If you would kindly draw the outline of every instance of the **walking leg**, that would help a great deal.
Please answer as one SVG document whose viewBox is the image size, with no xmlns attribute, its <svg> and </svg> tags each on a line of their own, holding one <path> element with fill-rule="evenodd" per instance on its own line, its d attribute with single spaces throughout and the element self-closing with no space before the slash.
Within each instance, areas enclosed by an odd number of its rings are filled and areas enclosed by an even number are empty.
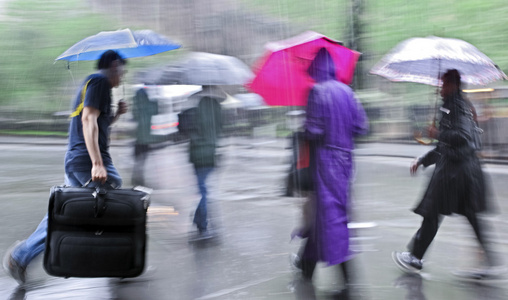
<svg viewBox="0 0 508 300">
<path fill-rule="evenodd" d="M 420 228 L 416 233 L 411 242 L 409 248 L 411 253 L 417 258 L 421 260 L 434 238 L 442 221 L 442 216 L 438 216 L 434 217 L 425 217 Z"/>
<path fill-rule="evenodd" d="M 469 214 L 465 215 L 471 225 L 480 244 L 485 254 L 486 259 L 489 266 L 496 266 L 497 264 L 495 260 L 494 255 L 490 248 L 490 244 L 489 246 L 488 243 L 485 239 L 485 226 L 484 222 L 477 218 L 477 216 L 474 212 Z"/>
</svg>

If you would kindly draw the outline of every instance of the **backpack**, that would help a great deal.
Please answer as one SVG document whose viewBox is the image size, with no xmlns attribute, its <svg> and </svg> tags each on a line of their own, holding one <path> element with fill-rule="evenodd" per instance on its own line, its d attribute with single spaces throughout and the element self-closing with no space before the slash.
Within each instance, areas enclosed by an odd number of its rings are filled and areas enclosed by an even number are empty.
<svg viewBox="0 0 508 300">
<path fill-rule="evenodd" d="M 197 109 L 198 108 L 195 107 L 184 110 L 178 114 L 178 123 L 177 128 L 180 133 L 188 136 L 192 132 L 196 130 L 196 121 Z"/>
</svg>

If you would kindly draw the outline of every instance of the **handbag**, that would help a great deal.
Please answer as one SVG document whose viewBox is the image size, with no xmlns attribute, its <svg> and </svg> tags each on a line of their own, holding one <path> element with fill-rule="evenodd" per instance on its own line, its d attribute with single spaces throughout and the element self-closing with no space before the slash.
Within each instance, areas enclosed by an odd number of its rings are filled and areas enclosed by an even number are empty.
<svg viewBox="0 0 508 300">
<path fill-rule="evenodd" d="M 294 188 L 299 191 L 313 191 L 311 178 L 309 164 L 310 166 L 310 150 L 308 141 L 305 140 L 303 133 L 299 132 L 294 133 L 292 138 L 293 156 L 293 165 L 291 169 L 290 179 L 292 182 Z"/>
</svg>

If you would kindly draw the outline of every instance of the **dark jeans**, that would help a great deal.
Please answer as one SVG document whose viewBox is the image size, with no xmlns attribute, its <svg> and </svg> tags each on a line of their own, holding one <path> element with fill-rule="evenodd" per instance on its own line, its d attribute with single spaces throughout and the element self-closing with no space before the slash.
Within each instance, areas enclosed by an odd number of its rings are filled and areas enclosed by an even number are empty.
<svg viewBox="0 0 508 300">
<path fill-rule="evenodd" d="M 206 180 L 209 174 L 213 171 L 213 167 L 196 167 L 195 171 L 197 178 L 199 190 L 201 195 L 201 199 L 195 212 L 193 222 L 197 227 L 200 232 L 206 230 L 208 225 L 207 218 L 207 195 L 208 193 L 206 184 Z"/>
<path fill-rule="evenodd" d="M 135 144 L 134 153 L 134 164 L 132 178 L 132 185 L 145 185 L 144 167 L 145 167 L 146 160 L 148 156 L 150 148 L 148 144 Z"/>
<path fill-rule="evenodd" d="M 423 219 L 421 227 L 416 233 L 409 246 L 411 252 L 417 259 L 422 259 L 424 255 L 437 233 L 439 227 L 443 219 L 443 216 L 439 215 L 435 217 L 427 217 Z M 493 254 L 486 242 L 485 237 L 485 224 L 478 219 L 476 213 L 470 213 L 465 215 L 473 229 L 478 240 L 485 253 L 488 264 L 492 266 L 495 265 Z"/>
</svg>

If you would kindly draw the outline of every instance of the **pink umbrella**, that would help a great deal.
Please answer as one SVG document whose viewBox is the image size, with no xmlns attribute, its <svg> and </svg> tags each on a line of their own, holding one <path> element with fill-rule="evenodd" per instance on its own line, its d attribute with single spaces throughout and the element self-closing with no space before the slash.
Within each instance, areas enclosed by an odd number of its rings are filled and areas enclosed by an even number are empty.
<svg viewBox="0 0 508 300">
<path fill-rule="evenodd" d="M 354 70 L 360 53 L 347 48 L 343 46 L 338 42 L 316 32 L 308 31 L 297 36 L 278 42 L 268 43 L 265 47 L 267 50 L 266 54 L 254 64 L 253 70 L 255 74 L 254 80 L 246 85 L 248 89 L 262 96 L 268 105 L 277 106 L 306 106 L 308 94 L 315 81 L 306 72 L 319 49 L 324 47 L 329 51 L 336 66 L 336 76 L 338 80 L 346 84 L 350 84 L 354 75 Z"/>
</svg>

